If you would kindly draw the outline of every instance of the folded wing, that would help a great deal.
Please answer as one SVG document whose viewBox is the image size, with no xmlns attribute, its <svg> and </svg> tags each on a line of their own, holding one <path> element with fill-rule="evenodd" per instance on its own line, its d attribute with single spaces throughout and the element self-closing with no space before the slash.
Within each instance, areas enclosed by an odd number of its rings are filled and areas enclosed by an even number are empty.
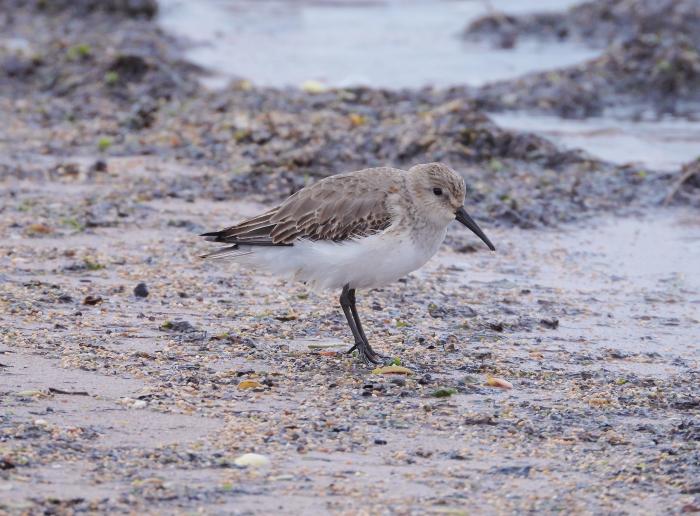
<svg viewBox="0 0 700 516">
<path fill-rule="evenodd" d="M 290 246 L 298 239 L 327 240 L 338 242 L 365 237 L 385 229 L 391 224 L 391 215 L 386 207 L 387 188 L 376 188 L 374 183 L 362 174 L 354 173 L 329 177 L 299 191 L 277 207 L 223 230 L 202 235 L 211 241 L 231 244 L 233 246 L 215 251 L 212 255 L 238 250 L 240 246 Z"/>
</svg>

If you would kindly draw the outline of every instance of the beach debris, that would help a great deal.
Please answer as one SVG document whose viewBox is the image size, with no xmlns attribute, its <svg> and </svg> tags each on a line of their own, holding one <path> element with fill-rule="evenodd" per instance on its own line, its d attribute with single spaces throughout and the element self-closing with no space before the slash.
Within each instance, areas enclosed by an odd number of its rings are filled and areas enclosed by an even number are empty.
<svg viewBox="0 0 700 516">
<path fill-rule="evenodd" d="M 47 225 L 42 223 L 35 223 L 28 226 L 26 230 L 27 235 L 31 236 L 42 235 L 47 235 L 52 233 L 53 229 Z"/>
<path fill-rule="evenodd" d="M 372 370 L 372 374 L 379 375 L 387 375 L 398 374 L 409 375 L 414 373 L 407 367 L 396 365 L 389 365 L 387 366 L 378 367 Z"/>
<path fill-rule="evenodd" d="M 263 389 L 265 385 L 255 380 L 248 379 L 241 381 L 238 385 L 238 389 L 242 390 L 255 389 Z"/>
<path fill-rule="evenodd" d="M 327 88 L 324 84 L 319 81 L 313 80 L 307 80 L 302 83 L 301 88 L 305 92 L 314 94 L 315 93 L 321 93 L 326 92 Z"/>
<path fill-rule="evenodd" d="M 49 387 L 48 391 L 52 394 L 72 395 L 81 396 L 89 396 L 89 393 L 86 391 L 67 391 L 62 389 L 51 387 Z"/>
<path fill-rule="evenodd" d="M 234 465 L 241 467 L 264 467 L 270 465 L 270 460 L 267 456 L 255 453 L 246 453 L 234 459 Z"/>
<path fill-rule="evenodd" d="M 457 393 L 458 392 L 456 389 L 452 388 L 441 388 L 432 392 L 431 396 L 438 398 L 446 398 L 451 396 Z"/>
<path fill-rule="evenodd" d="M 498 377 L 488 376 L 486 381 L 486 385 L 499 388 L 506 389 L 513 389 L 513 384 L 506 380 Z"/>
</svg>

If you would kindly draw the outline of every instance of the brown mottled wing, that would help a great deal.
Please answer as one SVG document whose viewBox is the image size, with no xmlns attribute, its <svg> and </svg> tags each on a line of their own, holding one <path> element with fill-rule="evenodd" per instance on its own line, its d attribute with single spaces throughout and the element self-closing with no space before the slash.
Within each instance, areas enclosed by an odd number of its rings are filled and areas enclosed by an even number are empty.
<svg viewBox="0 0 700 516">
<path fill-rule="evenodd" d="M 393 169 L 368 169 L 358 172 L 329 177 L 301 190 L 289 198 L 278 207 L 219 232 L 205 234 L 210 240 L 240 245 L 292 245 L 295 240 L 301 239 L 342 241 L 369 235 L 387 228 L 391 223 L 391 217 L 386 205 L 387 194 L 391 189 L 391 180 L 387 190 L 387 180 L 400 172 Z"/>
</svg>

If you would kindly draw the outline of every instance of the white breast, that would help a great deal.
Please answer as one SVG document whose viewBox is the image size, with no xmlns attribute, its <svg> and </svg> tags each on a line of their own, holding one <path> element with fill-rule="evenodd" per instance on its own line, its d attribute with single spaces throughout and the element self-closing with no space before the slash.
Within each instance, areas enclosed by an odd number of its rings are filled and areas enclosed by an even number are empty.
<svg viewBox="0 0 700 516">
<path fill-rule="evenodd" d="M 345 242 L 318 241 L 302 240 L 289 247 L 258 247 L 249 249 L 252 253 L 238 257 L 237 261 L 305 282 L 315 289 L 339 289 L 348 284 L 353 288 L 369 288 L 381 286 L 392 282 L 421 267 L 433 256 L 444 239 L 447 230 L 443 229 L 417 238 L 406 232 L 399 233 L 387 231 L 359 239 Z"/>
</svg>

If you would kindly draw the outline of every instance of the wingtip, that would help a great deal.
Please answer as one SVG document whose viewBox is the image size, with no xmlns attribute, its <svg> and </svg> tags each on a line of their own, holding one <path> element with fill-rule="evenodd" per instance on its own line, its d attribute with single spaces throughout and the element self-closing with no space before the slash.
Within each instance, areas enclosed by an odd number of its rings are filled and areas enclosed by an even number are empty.
<svg viewBox="0 0 700 516">
<path fill-rule="evenodd" d="M 224 257 L 236 252 L 240 250 L 238 244 L 233 244 L 233 245 L 222 247 L 213 251 L 199 256 L 200 258 L 205 259 L 214 259 Z"/>
<path fill-rule="evenodd" d="M 201 234 L 199 236 L 210 242 L 217 242 L 221 234 L 222 233 L 218 231 L 216 232 L 209 232 Z"/>
</svg>

